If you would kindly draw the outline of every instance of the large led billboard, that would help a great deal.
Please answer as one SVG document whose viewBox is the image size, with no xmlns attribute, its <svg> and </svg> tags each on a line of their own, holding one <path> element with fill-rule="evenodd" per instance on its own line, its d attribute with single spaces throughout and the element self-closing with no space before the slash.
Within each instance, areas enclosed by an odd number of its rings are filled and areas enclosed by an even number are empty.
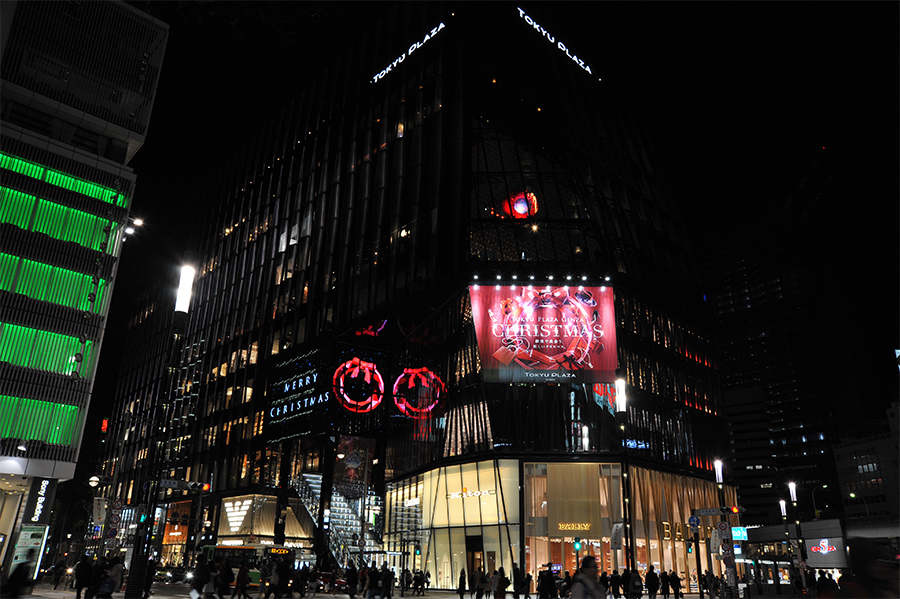
<svg viewBox="0 0 900 599">
<path fill-rule="evenodd" d="M 471 286 L 469 290 L 484 380 L 488 382 L 550 382 L 601 383 L 614 381 L 617 364 L 613 291 L 611 287 L 563 286 L 498 286 Z"/>
</svg>

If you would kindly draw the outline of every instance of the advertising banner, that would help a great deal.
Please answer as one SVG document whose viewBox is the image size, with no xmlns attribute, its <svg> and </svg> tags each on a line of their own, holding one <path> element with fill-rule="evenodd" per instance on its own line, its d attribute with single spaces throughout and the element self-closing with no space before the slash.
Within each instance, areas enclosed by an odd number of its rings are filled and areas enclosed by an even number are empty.
<svg viewBox="0 0 900 599">
<path fill-rule="evenodd" d="M 830 569 L 833 568 L 844 568 L 848 566 L 846 556 L 847 552 L 845 543 L 841 537 L 830 537 L 826 538 L 807 538 L 807 567 L 812 568 Z"/>
<path fill-rule="evenodd" d="M 560 286 L 470 286 L 474 322 L 485 382 L 548 382 L 601 383 L 614 381 L 617 362 L 613 292 L 612 287 Z"/>
<path fill-rule="evenodd" d="M 375 440 L 349 436 L 341 436 L 337 449 L 333 481 L 333 490 L 352 500 L 361 498 L 365 495 L 368 477 L 371 467 L 371 462 L 374 455 Z"/>
</svg>

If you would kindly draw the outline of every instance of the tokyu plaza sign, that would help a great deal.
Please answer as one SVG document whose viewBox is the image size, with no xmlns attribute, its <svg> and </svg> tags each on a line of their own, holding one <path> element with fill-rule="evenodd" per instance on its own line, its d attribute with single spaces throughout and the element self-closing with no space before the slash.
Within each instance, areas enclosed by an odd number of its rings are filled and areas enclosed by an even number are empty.
<svg viewBox="0 0 900 599">
<path fill-rule="evenodd" d="M 520 8 L 517 8 L 520 17 L 543 37 L 547 39 L 551 44 L 555 43 L 557 48 L 563 52 L 588 74 L 593 74 L 591 68 L 581 59 L 577 55 L 572 53 L 562 41 L 557 42 L 555 37 L 553 36 Z"/>
</svg>

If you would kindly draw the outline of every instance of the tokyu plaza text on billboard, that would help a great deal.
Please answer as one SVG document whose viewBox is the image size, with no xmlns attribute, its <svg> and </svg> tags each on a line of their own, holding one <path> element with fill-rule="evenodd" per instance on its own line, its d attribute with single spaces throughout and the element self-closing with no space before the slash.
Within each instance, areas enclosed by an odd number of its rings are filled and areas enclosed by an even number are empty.
<svg viewBox="0 0 900 599">
<path fill-rule="evenodd" d="M 563 286 L 559 287 L 511 286 L 471 286 L 470 291 L 474 321 L 485 382 L 562 382 L 583 383 L 606 382 L 614 380 L 617 363 L 613 293 L 610 287 Z"/>
</svg>

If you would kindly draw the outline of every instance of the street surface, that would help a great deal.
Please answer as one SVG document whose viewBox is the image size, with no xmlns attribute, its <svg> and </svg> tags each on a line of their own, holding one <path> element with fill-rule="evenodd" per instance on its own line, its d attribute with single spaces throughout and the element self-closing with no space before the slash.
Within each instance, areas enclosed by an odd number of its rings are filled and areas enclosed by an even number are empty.
<svg viewBox="0 0 900 599">
<path fill-rule="evenodd" d="M 154 583 L 151 590 L 151 599 L 155 597 L 159 598 L 170 597 L 184 598 L 189 597 L 190 588 L 187 584 L 181 583 L 170 584 L 164 583 Z M 43 583 L 35 586 L 31 596 L 46 599 L 74 599 L 75 595 L 74 589 L 63 590 L 61 585 L 59 589 L 53 591 L 52 584 Z M 456 593 L 452 591 L 432 589 L 426 592 L 425 597 L 457 597 Z M 307 597 L 316 597 L 340 599 L 347 598 L 347 594 L 320 593 L 313 595 L 307 594 Z M 695 599 L 700 596 L 695 593 L 687 593 L 683 596 L 687 599 Z M 123 599 L 124 592 L 113 594 L 113 599 Z M 395 590 L 391 599 L 398 599 L 400 595 L 399 591 Z M 259 595 L 250 593 L 253 599 L 260 599 Z M 299 595 L 295 593 L 292 599 L 298 599 Z M 406 593 L 404 597 L 412 597 L 411 593 Z M 531 594 L 532 599 L 536 599 L 537 595 Z M 512 595 L 508 593 L 507 597 L 511 599 Z M 779 595 L 783 598 L 790 595 Z M 466 599 L 470 598 L 467 592 Z M 709 596 L 704 594 L 705 599 Z"/>
</svg>

